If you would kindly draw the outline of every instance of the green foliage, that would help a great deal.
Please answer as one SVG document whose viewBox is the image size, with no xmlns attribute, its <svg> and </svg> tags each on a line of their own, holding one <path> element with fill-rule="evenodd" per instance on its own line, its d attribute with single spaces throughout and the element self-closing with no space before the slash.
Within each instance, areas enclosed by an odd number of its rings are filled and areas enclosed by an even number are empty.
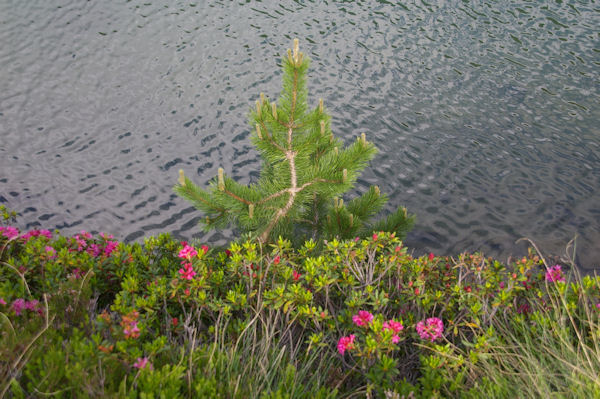
<svg viewBox="0 0 600 399">
<path fill-rule="evenodd" d="M 535 251 L 507 265 L 477 254 L 463 254 L 455 259 L 430 256 L 412 257 L 394 234 L 377 233 L 361 240 L 331 240 L 321 244 L 309 240 L 296 249 L 283 237 L 270 245 L 269 250 L 253 241 L 231 243 L 226 250 L 179 243 L 166 234 L 147 239 L 143 245 L 117 243 L 108 236 L 81 233 L 73 237 L 29 232 L 1 241 L 3 263 L 0 272 L 0 392 L 9 397 L 202 397 L 327 398 L 370 395 L 374 397 L 515 397 L 534 386 L 536 396 L 589 397 L 598 396 L 600 278 L 552 274 Z M 423 327 L 432 317 L 443 322 L 443 329 L 429 337 Z"/>
<path fill-rule="evenodd" d="M 253 233 L 265 244 L 281 236 L 300 244 L 309 238 L 344 239 L 368 236 L 373 231 L 394 232 L 401 237 L 413 226 L 413 217 L 408 215 L 405 208 L 400 208 L 384 219 L 373 223 L 370 219 L 382 209 L 387 200 L 374 185 L 365 194 L 344 204 L 343 195 L 352 188 L 361 172 L 376 153 L 374 145 L 366 140 L 364 133 L 347 147 L 331 133 L 330 118 L 320 99 L 319 105 L 312 109 L 308 106 L 306 82 L 309 60 L 298 49 L 298 43 L 295 39 L 294 48 L 283 60 L 283 89 L 278 102 L 267 100 L 262 93 L 250 115 L 250 125 L 253 132 L 251 139 L 263 159 L 263 167 L 258 183 L 244 187 L 225 175 L 222 168 L 208 191 L 195 185 L 180 171 L 179 184 L 173 189 L 207 215 L 202 222 L 206 228 L 222 228 L 233 222 L 243 233 Z"/>
</svg>

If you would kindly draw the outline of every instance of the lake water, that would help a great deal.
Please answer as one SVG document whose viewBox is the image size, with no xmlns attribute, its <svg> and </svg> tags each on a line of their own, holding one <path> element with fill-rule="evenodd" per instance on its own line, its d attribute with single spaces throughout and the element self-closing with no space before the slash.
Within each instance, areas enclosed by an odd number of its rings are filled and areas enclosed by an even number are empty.
<svg viewBox="0 0 600 399">
<path fill-rule="evenodd" d="M 231 230 L 202 234 L 196 224 L 202 215 L 172 192 L 180 167 L 197 183 L 207 184 L 220 167 L 243 184 L 257 179 L 260 162 L 250 143 L 246 115 L 261 91 L 273 99 L 280 91 L 280 59 L 296 36 L 312 62 L 308 91 L 314 106 L 321 96 L 332 114 L 333 133 L 349 142 L 362 132 L 381 150 L 356 186 L 357 193 L 376 183 L 391 196 L 388 210 L 402 204 L 418 216 L 418 225 L 405 241 L 419 253 L 453 254 L 474 249 L 505 259 L 510 253 L 523 254 L 525 245 L 514 244 L 519 237 L 531 237 L 546 253 L 559 254 L 576 234 L 580 265 L 587 270 L 600 269 L 600 7 L 599 1 L 466 1 L 166 1 L 0 0 L 0 202 L 22 213 L 17 224 L 22 230 L 40 226 L 70 234 L 81 230 L 110 232 L 122 240 L 133 241 L 167 230 L 182 238 L 201 237 L 208 242 L 223 243 L 232 236 Z"/>
</svg>

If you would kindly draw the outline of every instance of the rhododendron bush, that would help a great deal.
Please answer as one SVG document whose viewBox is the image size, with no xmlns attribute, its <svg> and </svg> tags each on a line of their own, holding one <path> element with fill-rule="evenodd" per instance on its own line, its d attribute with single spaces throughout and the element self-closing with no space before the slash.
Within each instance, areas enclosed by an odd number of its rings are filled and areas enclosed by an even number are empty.
<svg viewBox="0 0 600 399">
<path fill-rule="evenodd" d="M 2 266 L 0 274 L 0 315 L 3 327 L 0 348 L 2 393 L 36 396 L 36 392 L 77 391 L 79 398 L 161 391 L 177 396 L 246 397 L 292 389 L 312 397 L 344 396 L 360 392 L 382 395 L 386 393 L 458 396 L 481 385 L 485 375 L 476 369 L 499 339 L 495 319 L 508 325 L 519 322 L 541 323 L 538 310 L 550 307 L 555 293 L 562 293 L 573 310 L 598 315 L 598 280 L 586 276 L 579 285 L 569 284 L 565 267 L 546 266 L 534 251 L 508 265 L 474 254 L 457 257 L 413 256 L 392 233 L 377 233 L 365 239 L 323 242 L 323 251 L 311 240 L 298 249 L 282 238 L 266 249 L 255 242 L 233 242 L 226 248 L 212 248 L 202 244 L 176 241 L 166 234 L 147 239 L 143 245 L 118 243 L 111 235 L 82 232 L 70 237 L 43 230 L 25 231 L 4 226 L 0 240 Z M 242 377 L 244 384 L 233 382 Z"/>
</svg>

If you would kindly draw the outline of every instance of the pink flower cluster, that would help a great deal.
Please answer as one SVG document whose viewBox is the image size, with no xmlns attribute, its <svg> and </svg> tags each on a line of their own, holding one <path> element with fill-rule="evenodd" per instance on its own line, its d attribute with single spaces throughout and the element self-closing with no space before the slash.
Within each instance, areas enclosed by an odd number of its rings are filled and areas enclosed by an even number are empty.
<svg viewBox="0 0 600 399">
<path fill-rule="evenodd" d="M 183 268 L 179 269 L 179 272 L 182 279 L 188 280 L 192 280 L 196 273 L 193 269 L 192 264 L 192 263 L 183 262 Z"/>
<path fill-rule="evenodd" d="M 114 237 L 111 235 L 107 235 L 101 232 L 100 235 L 104 241 L 104 242 L 99 245 L 95 243 L 87 242 L 93 238 L 91 234 L 85 231 L 81 231 L 80 234 L 75 235 L 75 241 L 77 244 L 77 251 L 81 252 L 84 251 L 88 252 L 91 256 L 98 257 L 102 255 L 109 257 L 112 253 L 117 247 L 119 243 L 118 241 L 111 241 Z"/>
<path fill-rule="evenodd" d="M 133 311 L 127 315 L 123 316 L 120 324 L 123 328 L 123 333 L 127 339 L 132 338 L 138 338 L 140 335 L 140 330 L 138 324 L 137 318 L 139 317 L 139 313 L 137 311 Z"/>
<path fill-rule="evenodd" d="M 370 312 L 361 310 L 355 315 L 351 318 L 356 326 L 366 326 L 371 323 L 372 319 L 373 321 L 373 316 Z"/>
<path fill-rule="evenodd" d="M 186 243 L 184 243 L 183 249 L 181 249 L 178 255 L 179 258 L 190 260 L 198 254 L 198 252 L 191 246 Z"/>
<path fill-rule="evenodd" d="M 351 334 L 351 335 L 343 337 L 340 338 L 337 345 L 338 352 L 342 355 L 344 354 L 346 350 L 354 349 L 354 345 L 355 335 Z"/>
<path fill-rule="evenodd" d="M 148 358 L 146 357 L 139 357 L 135 363 L 132 365 L 136 368 L 140 369 L 140 370 L 145 368 L 148 367 L 151 371 L 153 368 L 153 367 Z"/>
<path fill-rule="evenodd" d="M 393 332 L 392 339 L 392 343 L 396 344 L 396 343 L 400 342 L 400 338 L 397 334 L 404 329 L 404 327 L 401 322 L 397 322 L 393 320 L 390 320 L 383 323 L 383 330 L 385 331 L 389 330 Z"/>
<path fill-rule="evenodd" d="M 425 340 L 429 340 L 432 342 L 441 337 L 444 330 L 444 326 L 442 320 L 438 318 L 434 317 L 435 318 L 429 318 L 424 321 L 417 322 L 416 329 L 421 338 Z"/>
<path fill-rule="evenodd" d="M 558 281 L 562 282 L 566 281 L 563 275 L 561 266 L 559 265 L 554 265 L 554 266 L 548 269 L 545 276 L 545 280 L 549 282 L 558 282 Z"/>
<path fill-rule="evenodd" d="M 12 304 L 12 308 L 17 316 L 19 316 L 22 314 L 23 310 L 27 310 L 31 312 L 37 312 L 40 316 L 43 315 L 43 308 L 38 300 L 25 301 L 24 299 L 20 298 L 15 300 Z M 2 299 L 3 304 L 7 304 Z"/>
<path fill-rule="evenodd" d="M 13 238 L 18 237 L 20 231 L 16 228 L 11 226 L 0 226 L 0 236 L 3 236 L 9 239 Z"/>
<path fill-rule="evenodd" d="M 31 238 L 33 237 L 44 236 L 48 239 L 52 239 L 52 233 L 48 230 L 32 230 L 22 235 L 21 238 L 27 241 Z"/>
</svg>

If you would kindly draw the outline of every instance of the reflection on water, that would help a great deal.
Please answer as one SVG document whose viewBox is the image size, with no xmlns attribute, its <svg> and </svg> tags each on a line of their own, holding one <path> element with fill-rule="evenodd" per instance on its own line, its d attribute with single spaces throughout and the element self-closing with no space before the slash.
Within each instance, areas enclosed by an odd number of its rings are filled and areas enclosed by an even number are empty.
<svg viewBox="0 0 600 399">
<path fill-rule="evenodd" d="M 478 249 L 499 257 L 522 250 L 513 241 L 525 235 L 535 240 L 544 250 L 558 254 L 576 233 L 581 263 L 585 268 L 600 268 L 600 131 L 599 127 L 600 6 L 592 1 L 487 1 L 317 2 L 305 1 L 261 2 L 83 2 L 71 0 L 0 1 L 0 202 L 21 211 L 20 228 L 42 226 L 72 233 L 82 229 L 111 232 L 128 241 L 167 230 L 186 238 L 201 235 L 196 224 L 200 214 L 170 191 L 181 167 L 198 182 L 208 183 L 220 166 L 243 184 L 257 179 L 260 163 L 249 142 L 245 115 L 261 90 L 274 98 L 280 89 L 279 58 L 295 36 L 313 61 L 309 85 L 311 98 L 323 97 L 332 114 L 334 131 L 348 142 L 364 130 L 381 151 L 357 185 L 358 192 L 375 183 L 391 196 L 390 209 L 402 204 L 418 215 L 418 225 L 406 242 L 418 250 L 446 254 Z M 222 244 L 232 234 L 228 231 L 205 234 L 204 239 Z"/>
</svg>

